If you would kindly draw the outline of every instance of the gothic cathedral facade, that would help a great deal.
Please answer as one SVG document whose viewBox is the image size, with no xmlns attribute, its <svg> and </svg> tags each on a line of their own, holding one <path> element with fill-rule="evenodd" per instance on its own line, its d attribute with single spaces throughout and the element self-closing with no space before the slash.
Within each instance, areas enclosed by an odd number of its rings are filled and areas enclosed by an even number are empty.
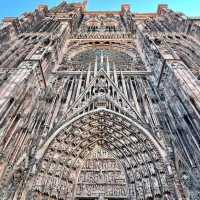
<svg viewBox="0 0 200 200">
<path fill-rule="evenodd" d="M 5 18 L 0 28 L 0 200 L 7 200 L 188 200 L 200 200 L 200 18 L 188 18 L 183 14 L 170 10 L 167 5 L 159 5 L 156 13 L 137 13 L 131 12 L 130 5 L 123 4 L 120 11 L 86 11 L 87 1 L 81 3 L 71 3 L 63 2 L 59 5 L 50 9 L 44 5 L 40 5 L 33 13 L 26 13 L 18 18 Z"/>
</svg>

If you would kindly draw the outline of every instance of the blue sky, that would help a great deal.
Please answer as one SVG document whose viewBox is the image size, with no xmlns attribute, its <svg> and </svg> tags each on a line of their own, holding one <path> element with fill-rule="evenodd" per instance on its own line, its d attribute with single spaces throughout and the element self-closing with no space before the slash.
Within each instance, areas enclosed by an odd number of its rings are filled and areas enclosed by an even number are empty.
<svg viewBox="0 0 200 200">
<path fill-rule="evenodd" d="M 200 0 L 88 0 L 88 10 L 120 10 L 120 5 L 124 3 L 125 4 L 126 3 L 131 4 L 133 13 L 134 12 L 155 12 L 157 8 L 157 5 L 160 3 L 168 4 L 171 9 L 182 12 L 189 16 L 200 16 Z M 0 19 L 4 18 L 6 16 L 10 16 L 15 17 L 27 11 L 32 11 L 40 4 L 46 4 L 50 6 L 48 7 L 52 7 L 56 5 L 61 2 L 63 1 L 60 0 L 0 0 Z M 78 2 L 75 0 L 69 0 L 66 2 Z"/>
</svg>

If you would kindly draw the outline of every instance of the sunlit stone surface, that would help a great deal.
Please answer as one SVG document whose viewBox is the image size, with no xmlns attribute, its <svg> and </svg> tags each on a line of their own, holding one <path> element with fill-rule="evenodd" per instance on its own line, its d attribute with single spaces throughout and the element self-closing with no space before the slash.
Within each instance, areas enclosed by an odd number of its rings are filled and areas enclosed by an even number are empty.
<svg viewBox="0 0 200 200">
<path fill-rule="evenodd" d="M 165 5 L 159 5 L 157 13 L 131 13 L 129 4 L 122 5 L 121 11 L 105 12 L 90 12 L 86 10 L 87 2 L 81 3 L 63 3 L 51 9 L 44 5 L 40 5 L 33 13 L 26 13 L 20 18 L 5 18 L 0 26 L 0 200 L 159 200 L 200 200 L 200 65 L 200 19 L 196 18 L 191 19 L 182 14 L 172 11 Z"/>
</svg>

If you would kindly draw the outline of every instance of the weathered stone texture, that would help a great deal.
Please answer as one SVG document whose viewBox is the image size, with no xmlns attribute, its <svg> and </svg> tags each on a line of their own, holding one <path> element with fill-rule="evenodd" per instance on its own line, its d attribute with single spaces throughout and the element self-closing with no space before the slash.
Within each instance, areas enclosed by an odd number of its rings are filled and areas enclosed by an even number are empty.
<svg viewBox="0 0 200 200">
<path fill-rule="evenodd" d="M 165 5 L 159 5 L 157 13 L 132 13 L 129 5 L 123 4 L 120 11 L 106 12 L 88 12 L 86 8 L 87 0 L 82 3 L 69 3 L 63 2 L 50 10 L 46 5 L 41 5 L 32 13 L 25 13 L 21 18 L 5 18 L 0 28 L 0 200 L 7 200 L 115 200 L 147 200 L 156 199 L 193 200 L 200 199 L 200 67 L 200 26 L 198 18 L 189 18 L 182 14 L 172 11 Z"/>
</svg>

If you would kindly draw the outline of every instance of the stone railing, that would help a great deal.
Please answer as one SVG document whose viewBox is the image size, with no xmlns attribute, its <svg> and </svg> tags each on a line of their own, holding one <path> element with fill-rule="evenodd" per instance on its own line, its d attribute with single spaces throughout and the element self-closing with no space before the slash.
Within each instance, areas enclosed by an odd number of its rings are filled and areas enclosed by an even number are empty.
<svg viewBox="0 0 200 200">
<path fill-rule="evenodd" d="M 121 32 L 82 32 L 84 33 L 73 34 L 71 37 L 71 39 L 131 39 L 133 38 L 133 34 L 128 32 L 129 33 Z"/>
</svg>

